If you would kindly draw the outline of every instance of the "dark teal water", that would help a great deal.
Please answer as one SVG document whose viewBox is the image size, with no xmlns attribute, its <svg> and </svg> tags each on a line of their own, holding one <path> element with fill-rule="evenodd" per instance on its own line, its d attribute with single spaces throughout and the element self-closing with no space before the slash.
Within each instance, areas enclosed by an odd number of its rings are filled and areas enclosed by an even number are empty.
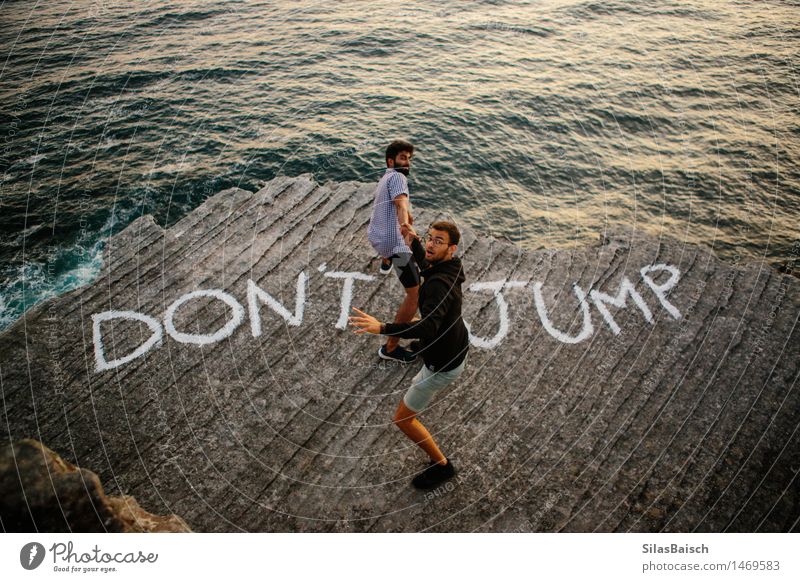
<svg viewBox="0 0 800 582">
<path fill-rule="evenodd" d="M 279 174 L 313 173 L 317 180 L 377 180 L 383 169 L 382 151 L 388 141 L 401 135 L 418 145 L 411 181 L 414 205 L 445 209 L 463 221 L 532 248 L 582 244 L 620 224 L 707 245 L 732 262 L 762 257 L 779 266 L 798 256 L 800 193 L 800 86 L 797 69 L 800 35 L 798 2 L 664 1 L 549 1 L 514 3 L 485 0 L 443 6 L 434 2 L 373 3 L 361 2 L 3 2 L 0 13 L 0 329 L 36 302 L 93 280 L 102 261 L 103 241 L 140 215 L 151 212 L 162 225 L 170 225 L 216 191 L 233 185 L 251 189 Z"/>
</svg>

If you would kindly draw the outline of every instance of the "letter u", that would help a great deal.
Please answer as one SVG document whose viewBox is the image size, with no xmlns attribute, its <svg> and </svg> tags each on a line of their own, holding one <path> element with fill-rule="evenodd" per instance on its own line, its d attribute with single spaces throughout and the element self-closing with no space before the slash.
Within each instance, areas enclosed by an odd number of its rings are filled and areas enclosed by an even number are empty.
<svg viewBox="0 0 800 582">
<path fill-rule="evenodd" d="M 557 329 L 553 324 L 549 318 L 542 294 L 542 282 L 536 282 L 533 287 L 534 300 L 537 312 L 544 328 L 550 335 L 562 343 L 573 344 L 579 343 L 591 337 L 594 332 L 589 305 L 587 301 L 585 292 L 576 284 L 573 285 L 573 290 L 579 302 L 583 317 L 583 323 L 581 331 L 576 336 L 571 336 Z"/>
</svg>

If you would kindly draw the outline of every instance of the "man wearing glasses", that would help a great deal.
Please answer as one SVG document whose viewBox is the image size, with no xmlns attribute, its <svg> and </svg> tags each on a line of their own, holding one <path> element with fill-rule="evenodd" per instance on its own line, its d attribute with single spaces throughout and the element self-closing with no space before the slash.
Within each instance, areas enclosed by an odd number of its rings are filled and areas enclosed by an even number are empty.
<svg viewBox="0 0 800 582">
<path fill-rule="evenodd" d="M 464 372 L 469 342 L 467 330 L 462 318 L 462 283 L 466 280 L 460 258 L 454 256 L 460 241 L 460 232 L 454 223 L 440 221 L 432 224 L 423 247 L 413 228 L 409 226 L 407 236 L 414 256 L 421 269 L 422 283 L 419 290 L 419 307 L 421 319 L 412 323 L 383 323 L 370 315 L 354 308 L 355 315 L 349 318 L 356 334 L 369 333 L 398 338 L 419 338 L 418 353 L 422 356 L 424 364 L 401 401 L 394 416 L 394 423 L 429 455 L 431 463 L 427 469 L 413 479 L 412 484 L 419 489 L 432 489 L 455 475 L 453 464 L 442 453 L 428 431 L 416 417 L 426 407 L 437 392 L 457 379 Z"/>
</svg>

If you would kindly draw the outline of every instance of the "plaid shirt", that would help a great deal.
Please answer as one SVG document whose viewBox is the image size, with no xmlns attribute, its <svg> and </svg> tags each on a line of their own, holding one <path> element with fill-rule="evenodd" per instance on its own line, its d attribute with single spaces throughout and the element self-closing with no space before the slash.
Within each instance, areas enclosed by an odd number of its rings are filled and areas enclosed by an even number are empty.
<svg viewBox="0 0 800 582">
<path fill-rule="evenodd" d="M 388 258 L 395 254 L 411 253 L 401 234 L 394 199 L 401 194 L 409 195 L 408 181 L 405 175 L 389 167 L 378 184 L 375 193 L 373 211 L 368 230 L 368 240 L 375 250 L 381 257 Z"/>
</svg>

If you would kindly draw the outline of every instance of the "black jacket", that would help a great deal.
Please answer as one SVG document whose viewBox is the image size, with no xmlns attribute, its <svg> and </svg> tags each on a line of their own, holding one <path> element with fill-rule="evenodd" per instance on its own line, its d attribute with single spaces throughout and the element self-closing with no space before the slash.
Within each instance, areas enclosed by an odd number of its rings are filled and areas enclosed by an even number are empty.
<svg viewBox="0 0 800 582">
<path fill-rule="evenodd" d="M 455 257 L 450 260 L 431 264 L 425 259 L 425 252 L 419 240 L 415 239 L 410 247 L 421 270 L 422 282 L 419 291 L 419 301 L 420 321 L 409 323 L 386 323 L 383 334 L 403 338 L 419 338 L 422 347 L 421 354 L 425 365 L 434 372 L 451 370 L 459 366 L 466 356 L 469 343 L 467 330 L 462 318 L 462 294 L 461 285 L 465 280 L 464 270 L 460 259 Z"/>
</svg>

